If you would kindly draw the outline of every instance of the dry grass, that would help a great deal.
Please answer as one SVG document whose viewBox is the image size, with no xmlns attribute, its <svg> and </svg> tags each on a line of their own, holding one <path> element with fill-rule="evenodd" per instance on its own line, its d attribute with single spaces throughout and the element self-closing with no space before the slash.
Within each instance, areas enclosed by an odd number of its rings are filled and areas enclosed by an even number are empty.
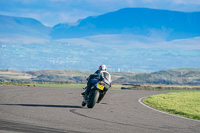
<svg viewBox="0 0 200 133">
<path fill-rule="evenodd" d="M 25 72 L 19 71 L 10 70 L 8 71 L 0 71 L 0 77 L 2 77 L 10 79 L 29 79 L 37 77 L 35 76 L 34 76 Z"/>
<path fill-rule="evenodd" d="M 199 90 L 200 92 L 200 86 L 196 86 L 182 85 L 162 85 L 148 84 L 144 84 L 142 85 L 133 85 L 128 87 L 124 87 L 121 89 L 125 89 L 138 90 L 153 90 L 160 91 L 164 90 L 162 91 L 166 90 L 164 91 L 168 90 L 172 91 L 175 90 L 173 91 L 178 90 Z"/>
</svg>

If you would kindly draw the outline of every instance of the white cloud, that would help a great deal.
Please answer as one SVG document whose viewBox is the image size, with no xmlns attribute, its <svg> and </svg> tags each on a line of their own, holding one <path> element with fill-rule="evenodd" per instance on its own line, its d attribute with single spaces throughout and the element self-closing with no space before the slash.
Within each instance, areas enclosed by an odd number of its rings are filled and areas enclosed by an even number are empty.
<svg viewBox="0 0 200 133">
<path fill-rule="evenodd" d="M 38 2 L 38 0 L 15 0 L 13 1 L 19 2 L 25 4 L 30 4 Z"/>
<path fill-rule="evenodd" d="M 184 5 L 189 4 L 195 4 L 199 5 L 200 3 L 200 1 L 198 0 L 168 0 L 172 3 L 179 4 L 186 4 Z"/>
</svg>

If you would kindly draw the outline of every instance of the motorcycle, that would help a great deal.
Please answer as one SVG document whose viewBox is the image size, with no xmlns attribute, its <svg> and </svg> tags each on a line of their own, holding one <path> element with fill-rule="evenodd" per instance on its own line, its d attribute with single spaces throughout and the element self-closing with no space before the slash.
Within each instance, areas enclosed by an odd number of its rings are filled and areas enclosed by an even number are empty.
<svg viewBox="0 0 200 133">
<path fill-rule="evenodd" d="M 94 107 L 96 103 L 98 103 L 102 100 L 106 93 L 108 89 L 105 88 L 105 83 L 101 81 L 102 82 L 98 81 L 94 81 L 92 85 L 86 98 L 83 96 L 83 99 L 82 106 L 86 106 L 86 104 L 88 108 L 92 108 Z"/>
</svg>

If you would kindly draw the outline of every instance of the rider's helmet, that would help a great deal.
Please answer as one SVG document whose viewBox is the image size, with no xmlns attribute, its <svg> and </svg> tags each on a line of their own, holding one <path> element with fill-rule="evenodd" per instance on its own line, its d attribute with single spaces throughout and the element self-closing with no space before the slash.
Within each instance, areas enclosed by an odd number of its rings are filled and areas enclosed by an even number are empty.
<svg viewBox="0 0 200 133">
<path fill-rule="evenodd" d="M 99 70 L 103 70 L 106 71 L 107 70 L 107 66 L 105 65 L 100 65 L 99 68 Z"/>
</svg>

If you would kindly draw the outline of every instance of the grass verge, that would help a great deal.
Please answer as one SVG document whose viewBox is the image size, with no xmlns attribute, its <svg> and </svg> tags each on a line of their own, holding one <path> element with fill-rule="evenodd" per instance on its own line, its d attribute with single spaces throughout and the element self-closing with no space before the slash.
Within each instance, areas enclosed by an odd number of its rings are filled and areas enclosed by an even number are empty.
<svg viewBox="0 0 200 133">
<path fill-rule="evenodd" d="M 31 84 L 29 85 L 33 85 L 41 87 L 57 87 L 70 88 L 84 88 L 85 86 L 85 84 L 58 84 L 52 83 L 54 84 L 49 83 L 45 83 L 43 84 L 40 83 L 36 84 Z"/>
<path fill-rule="evenodd" d="M 196 86 L 182 85 L 164 85 L 148 84 L 142 84 L 140 85 L 129 85 L 129 87 L 125 87 L 122 89 L 137 90 L 144 90 L 159 91 L 166 91 L 171 92 L 186 91 L 200 91 L 200 86 Z"/>
<path fill-rule="evenodd" d="M 47 83 L 43 84 L 30 84 L 32 87 L 32 85 L 36 86 L 45 87 L 58 87 L 73 88 L 83 88 L 87 85 L 85 84 L 52 84 Z M 123 87 L 127 87 L 129 85 L 111 85 L 113 86 L 109 89 L 114 89 L 119 90 Z"/>
<path fill-rule="evenodd" d="M 34 84 L 34 82 L 30 83 L 21 83 L 15 82 L 17 83 L 13 82 L 0 82 L 0 85 L 11 85 L 26 86 L 32 86 L 47 87 L 56 87 L 71 88 L 84 88 L 86 86 L 86 82 L 85 84 L 80 84 L 64 83 L 49 83 L 51 82 L 47 83 L 49 82 L 39 83 L 35 82 Z M 115 84 L 109 89 L 121 90 L 119 89 L 130 87 L 130 85 L 126 85 Z"/>
<path fill-rule="evenodd" d="M 173 114 L 179 115 L 185 117 L 193 119 L 200 120 L 200 92 L 183 92 L 179 93 L 172 93 L 156 95 L 148 97 L 143 100 L 143 102 L 149 106 L 159 110 Z"/>
</svg>

